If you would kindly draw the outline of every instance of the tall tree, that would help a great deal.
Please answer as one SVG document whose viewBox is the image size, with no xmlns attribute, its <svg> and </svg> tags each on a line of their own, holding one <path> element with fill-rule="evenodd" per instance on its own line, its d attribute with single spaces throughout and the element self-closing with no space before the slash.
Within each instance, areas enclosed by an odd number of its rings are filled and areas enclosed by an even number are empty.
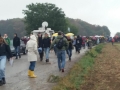
<svg viewBox="0 0 120 90">
<path fill-rule="evenodd" d="M 56 7 L 56 5 L 48 3 L 39 3 L 33 4 L 33 3 L 26 6 L 27 8 L 27 10 L 23 10 L 23 12 L 25 15 L 25 21 L 27 33 L 29 33 L 33 30 L 37 30 L 40 26 L 41 27 L 42 22 L 47 21 L 49 23 L 49 27 L 53 30 L 58 31 L 60 30 L 64 32 L 67 30 L 67 25 L 64 12 L 63 12 L 61 8 Z"/>
<path fill-rule="evenodd" d="M 118 32 L 117 31 L 116 36 L 119 36 L 120 38 L 120 32 Z"/>
</svg>

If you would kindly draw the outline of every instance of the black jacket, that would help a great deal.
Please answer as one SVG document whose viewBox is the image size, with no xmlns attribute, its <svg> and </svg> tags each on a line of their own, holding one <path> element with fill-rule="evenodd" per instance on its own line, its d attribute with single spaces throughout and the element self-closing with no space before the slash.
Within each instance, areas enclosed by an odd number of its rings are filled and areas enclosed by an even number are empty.
<svg viewBox="0 0 120 90">
<path fill-rule="evenodd" d="M 42 37 L 38 37 L 38 47 L 42 47 L 43 49 L 43 42 Z"/>
<path fill-rule="evenodd" d="M 44 38 L 43 41 L 43 47 L 45 48 L 50 47 L 51 43 L 51 39 L 48 37 L 46 38 Z"/>
<path fill-rule="evenodd" d="M 68 39 L 69 45 L 68 49 L 73 49 L 73 47 L 72 43 L 73 43 L 72 39 Z"/>
<path fill-rule="evenodd" d="M 20 38 L 16 36 L 15 38 L 14 36 L 13 43 L 14 48 L 15 47 L 20 46 Z"/>
<path fill-rule="evenodd" d="M 76 42 L 76 46 L 79 48 L 81 48 L 82 42 L 82 38 L 78 36 L 77 37 Z"/>
<path fill-rule="evenodd" d="M 0 56 L 7 56 L 7 58 L 11 58 L 12 56 L 12 55 L 9 45 L 5 44 L 0 44 Z"/>
</svg>

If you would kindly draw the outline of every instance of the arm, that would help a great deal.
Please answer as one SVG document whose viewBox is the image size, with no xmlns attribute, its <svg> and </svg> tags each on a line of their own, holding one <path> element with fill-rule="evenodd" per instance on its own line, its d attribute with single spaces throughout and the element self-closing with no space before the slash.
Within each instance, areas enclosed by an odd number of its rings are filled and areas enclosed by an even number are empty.
<svg viewBox="0 0 120 90">
<path fill-rule="evenodd" d="M 34 51 L 36 55 L 38 53 L 37 44 L 36 42 L 34 45 Z"/>
<path fill-rule="evenodd" d="M 9 45 L 6 45 L 7 56 L 8 55 L 11 59 L 12 57 L 12 55 Z"/>
<path fill-rule="evenodd" d="M 69 41 L 68 43 L 67 39 L 65 39 L 65 46 L 67 50 L 69 46 Z"/>
<path fill-rule="evenodd" d="M 10 47 L 10 38 L 8 38 L 8 44 Z"/>
<path fill-rule="evenodd" d="M 21 43 L 20 41 L 20 37 L 19 39 L 19 47 Z"/>
<path fill-rule="evenodd" d="M 56 39 L 54 39 L 54 40 L 51 44 L 50 48 L 51 50 L 56 42 Z"/>
</svg>

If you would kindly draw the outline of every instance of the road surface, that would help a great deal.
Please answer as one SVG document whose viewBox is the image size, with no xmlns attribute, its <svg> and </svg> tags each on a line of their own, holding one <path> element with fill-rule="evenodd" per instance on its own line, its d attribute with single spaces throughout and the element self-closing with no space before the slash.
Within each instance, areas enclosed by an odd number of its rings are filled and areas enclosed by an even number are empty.
<svg viewBox="0 0 120 90">
<path fill-rule="evenodd" d="M 27 55 L 23 55 L 21 59 L 15 60 L 14 59 L 14 63 L 13 67 L 8 63 L 10 62 L 7 62 L 6 71 L 6 81 L 7 81 L 6 85 L 0 86 L 0 90 L 51 90 L 51 88 L 56 84 L 47 82 L 48 79 L 50 75 L 56 75 L 61 77 L 66 75 L 71 67 L 75 64 L 74 63 L 78 61 L 87 50 L 88 49 L 82 49 L 80 54 L 75 53 L 75 51 L 73 51 L 72 61 L 70 62 L 69 62 L 67 57 L 66 59 L 66 64 L 65 73 L 59 72 L 57 63 L 57 59 L 53 52 L 50 53 L 50 60 L 51 64 L 46 64 L 45 61 L 45 57 L 43 62 L 40 62 L 38 59 L 35 70 L 35 74 L 37 75 L 37 78 L 29 78 L 27 75 L 29 64 L 27 60 Z"/>
</svg>

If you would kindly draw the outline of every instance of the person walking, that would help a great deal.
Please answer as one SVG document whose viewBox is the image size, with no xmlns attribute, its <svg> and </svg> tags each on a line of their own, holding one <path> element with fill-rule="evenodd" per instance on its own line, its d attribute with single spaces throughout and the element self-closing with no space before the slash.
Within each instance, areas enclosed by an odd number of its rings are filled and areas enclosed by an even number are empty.
<svg viewBox="0 0 120 90">
<path fill-rule="evenodd" d="M 40 58 L 40 61 L 44 60 L 43 59 L 44 52 L 43 47 L 43 43 L 42 34 L 38 33 L 38 46 Z"/>
<path fill-rule="evenodd" d="M 36 64 L 38 51 L 37 46 L 37 40 L 35 36 L 36 35 L 31 35 L 30 38 L 31 39 L 27 42 L 26 49 L 28 52 L 28 56 L 27 54 L 28 60 L 30 63 L 30 64 L 28 72 L 28 76 L 31 78 L 36 78 L 37 77 L 34 73 L 35 66 Z"/>
<path fill-rule="evenodd" d="M 77 36 L 75 36 L 73 42 L 74 48 L 75 46 L 75 51 L 77 52 L 76 42 Z"/>
<path fill-rule="evenodd" d="M 115 41 L 113 37 L 111 41 L 112 43 L 113 46 Z"/>
<path fill-rule="evenodd" d="M 11 42 L 10 44 L 10 37 L 9 39 L 7 34 L 4 34 L 4 37 L 3 37 L 6 43 L 6 44 L 10 46 Z M 11 58 L 7 56 L 8 62 L 10 59 Z"/>
<path fill-rule="evenodd" d="M 69 35 L 67 38 L 69 44 L 68 49 L 68 51 L 69 61 L 71 61 L 72 53 L 73 47 L 74 49 L 73 45 L 73 41 L 70 37 Z"/>
<path fill-rule="evenodd" d="M 51 39 L 49 38 L 47 33 L 45 33 L 45 36 L 43 40 L 43 47 L 45 52 L 46 60 L 47 64 L 49 61 L 49 55 L 50 51 Z"/>
<path fill-rule="evenodd" d="M 5 73 L 6 61 L 7 56 L 8 54 L 11 59 L 12 57 L 12 55 L 9 45 L 6 44 L 4 40 L 1 36 L 0 34 L 0 86 L 1 86 L 5 84 L 6 84 L 5 75 Z"/>
<path fill-rule="evenodd" d="M 25 36 L 22 38 L 21 39 L 24 43 L 26 45 L 28 41 L 28 40 L 27 36 Z"/>
<path fill-rule="evenodd" d="M 55 44 L 56 44 L 57 51 L 58 65 L 59 71 L 60 71 L 64 72 L 65 64 L 66 59 L 65 61 L 66 58 L 66 49 L 67 49 L 69 44 L 68 43 L 66 38 L 62 36 L 62 32 L 60 31 L 58 32 L 58 36 L 52 43 L 50 49 L 50 51 Z"/>
<path fill-rule="evenodd" d="M 9 39 L 7 34 L 4 34 L 4 39 L 6 43 L 10 46 L 10 37 Z"/>
<path fill-rule="evenodd" d="M 15 49 L 16 57 L 17 60 L 18 58 L 19 55 L 19 58 L 21 58 L 20 51 L 20 39 L 15 32 L 13 40 L 13 45 Z"/>
<path fill-rule="evenodd" d="M 56 47 L 56 45 L 53 46 L 55 47 L 53 47 L 55 55 L 57 54 Z M 56 37 L 53 37 L 52 42 L 54 41 Z"/>
<path fill-rule="evenodd" d="M 79 54 L 81 49 L 82 43 L 82 38 L 78 35 L 76 41 L 76 45 L 77 51 Z"/>
</svg>

